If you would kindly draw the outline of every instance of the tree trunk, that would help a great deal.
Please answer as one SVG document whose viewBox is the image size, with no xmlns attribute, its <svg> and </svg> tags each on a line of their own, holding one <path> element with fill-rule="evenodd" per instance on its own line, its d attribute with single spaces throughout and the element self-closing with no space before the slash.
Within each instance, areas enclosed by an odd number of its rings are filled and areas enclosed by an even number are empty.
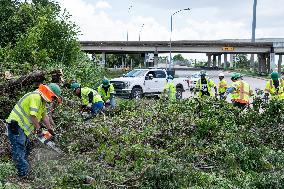
<svg viewBox="0 0 284 189">
<path fill-rule="evenodd" d="M 19 89 L 20 89 L 23 87 L 31 85 L 35 85 L 37 86 L 41 83 L 47 80 L 48 77 L 51 76 L 51 82 L 61 84 L 65 81 L 63 79 L 63 74 L 62 70 L 55 70 L 50 72 L 40 71 L 36 71 L 31 73 L 27 75 L 21 76 L 20 78 L 16 79 L 7 80 L 7 81 L 1 84 L 0 85 L 0 93 L 1 95 L 5 93 L 13 93 Z"/>
</svg>

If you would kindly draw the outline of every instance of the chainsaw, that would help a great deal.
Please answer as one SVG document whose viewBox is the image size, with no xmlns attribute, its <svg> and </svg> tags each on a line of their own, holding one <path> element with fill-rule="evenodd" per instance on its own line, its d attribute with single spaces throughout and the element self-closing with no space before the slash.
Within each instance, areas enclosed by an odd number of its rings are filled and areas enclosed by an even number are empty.
<svg viewBox="0 0 284 189">
<path fill-rule="evenodd" d="M 43 131 L 41 135 L 36 137 L 40 142 L 46 145 L 51 149 L 55 151 L 59 154 L 62 155 L 63 153 L 63 152 L 60 148 L 59 149 L 56 145 L 52 140 L 53 136 L 47 131 Z"/>
</svg>

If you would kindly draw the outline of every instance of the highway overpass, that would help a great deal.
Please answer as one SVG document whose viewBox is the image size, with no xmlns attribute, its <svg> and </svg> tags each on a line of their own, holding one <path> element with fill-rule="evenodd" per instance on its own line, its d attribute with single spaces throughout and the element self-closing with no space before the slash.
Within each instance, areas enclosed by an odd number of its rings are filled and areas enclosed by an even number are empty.
<svg viewBox="0 0 284 189">
<path fill-rule="evenodd" d="M 172 41 L 171 43 L 168 41 L 80 41 L 81 46 L 81 50 L 86 52 L 93 53 L 143 53 L 147 52 L 160 53 L 168 53 L 171 51 L 174 53 L 220 53 L 237 54 L 241 53 L 250 54 L 266 53 L 270 53 L 273 47 L 276 54 L 284 54 L 284 42 L 277 42 L 279 43 L 271 42 L 257 42 L 253 43 L 249 42 L 227 41 L 223 40 L 217 40 L 215 41 Z"/>
<path fill-rule="evenodd" d="M 105 62 L 106 58 L 106 54 L 112 54 L 119 53 L 123 54 L 134 53 L 154 53 L 155 57 L 155 62 L 157 62 L 159 53 L 205 53 L 208 57 L 208 67 L 215 66 L 221 67 L 221 56 L 224 55 L 224 69 L 228 65 L 227 54 L 258 54 L 258 68 L 259 72 L 269 72 L 275 69 L 275 63 L 271 64 L 275 59 L 275 55 L 279 55 L 278 68 L 282 63 L 282 56 L 284 53 L 284 39 L 271 39 L 258 39 L 253 43 L 248 40 L 229 39 L 225 40 L 200 40 L 190 41 L 186 40 L 176 41 L 169 42 L 171 41 L 80 41 L 81 46 L 81 50 L 91 54 L 102 53 L 102 61 Z"/>
</svg>

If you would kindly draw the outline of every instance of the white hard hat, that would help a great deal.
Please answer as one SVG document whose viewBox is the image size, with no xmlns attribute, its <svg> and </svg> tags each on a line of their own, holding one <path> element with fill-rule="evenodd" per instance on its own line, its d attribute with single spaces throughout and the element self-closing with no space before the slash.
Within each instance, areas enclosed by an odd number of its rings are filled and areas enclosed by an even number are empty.
<svg viewBox="0 0 284 189">
<path fill-rule="evenodd" d="M 221 71 L 221 74 L 220 72 L 218 76 L 220 77 L 224 77 L 224 75 Z"/>
</svg>

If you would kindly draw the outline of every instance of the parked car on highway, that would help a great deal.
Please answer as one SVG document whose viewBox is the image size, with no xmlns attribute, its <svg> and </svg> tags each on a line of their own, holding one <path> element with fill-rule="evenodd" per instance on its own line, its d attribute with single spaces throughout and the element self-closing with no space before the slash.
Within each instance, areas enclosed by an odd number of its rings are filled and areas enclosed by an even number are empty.
<svg viewBox="0 0 284 189">
<path fill-rule="evenodd" d="M 149 69 L 135 69 L 129 72 L 121 77 L 110 80 L 110 83 L 112 83 L 115 89 L 116 95 L 117 96 L 129 98 L 140 98 L 144 96 L 159 96 L 166 86 L 168 74 L 165 69 L 157 68 L 153 68 Z M 178 99 L 182 99 L 182 93 L 186 90 L 188 90 L 188 78 L 174 78 L 173 81 L 176 87 L 177 92 L 176 95 Z"/>
</svg>

